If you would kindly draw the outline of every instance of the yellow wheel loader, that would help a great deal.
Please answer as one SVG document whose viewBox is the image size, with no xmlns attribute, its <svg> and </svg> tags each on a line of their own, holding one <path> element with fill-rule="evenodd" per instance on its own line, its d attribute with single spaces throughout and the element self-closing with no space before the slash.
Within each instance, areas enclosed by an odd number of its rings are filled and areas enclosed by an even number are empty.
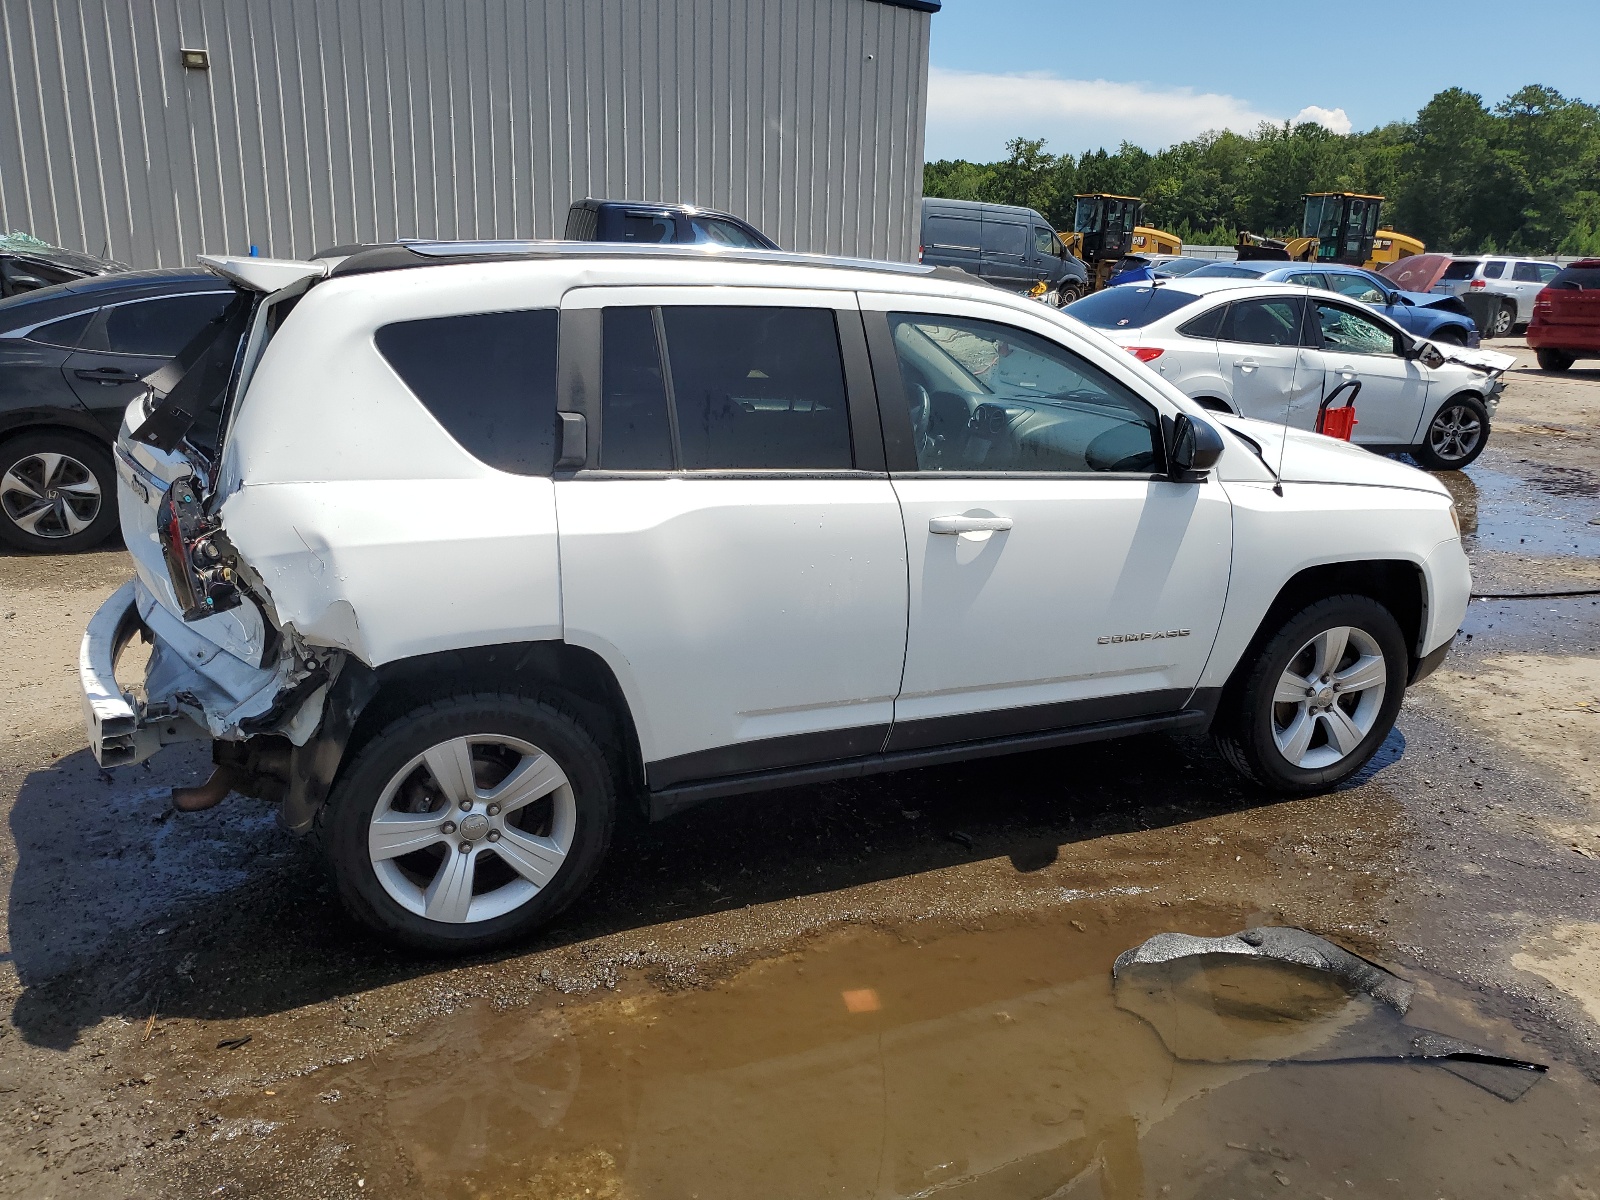
<svg viewBox="0 0 1600 1200">
<path fill-rule="evenodd" d="M 1059 235 L 1068 249 L 1088 266 L 1090 290 L 1098 290 L 1106 285 L 1119 260 L 1130 254 L 1181 254 L 1182 242 L 1176 236 L 1142 224 L 1143 202 L 1139 198 L 1108 194 L 1085 194 L 1075 196 L 1074 229 Z"/>
<path fill-rule="evenodd" d="M 1241 230 L 1238 237 L 1238 257 L 1242 260 L 1260 259 L 1347 264 L 1375 269 L 1387 263 L 1424 251 L 1424 244 L 1417 239 L 1390 229 L 1379 229 L 1379 217 L 1383 196 L 1344 192 L 1305 194 L 1301 237 L 1281 240 Z"/>
</svg>

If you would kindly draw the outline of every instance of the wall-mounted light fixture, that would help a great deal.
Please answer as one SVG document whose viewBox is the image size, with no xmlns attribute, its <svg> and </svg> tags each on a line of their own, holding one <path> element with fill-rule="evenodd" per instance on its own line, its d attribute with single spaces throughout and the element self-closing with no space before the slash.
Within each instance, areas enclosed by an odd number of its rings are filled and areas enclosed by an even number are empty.
<svg viewBox="0 0 1600 1200">
<path fill-rule="evenodd" d="M 182 64 L 185 68 L 199 70 L 209 70 L 208 52 L 204 49 L 194 48 L 181 48 L 180 53 Z"/>
</svg>

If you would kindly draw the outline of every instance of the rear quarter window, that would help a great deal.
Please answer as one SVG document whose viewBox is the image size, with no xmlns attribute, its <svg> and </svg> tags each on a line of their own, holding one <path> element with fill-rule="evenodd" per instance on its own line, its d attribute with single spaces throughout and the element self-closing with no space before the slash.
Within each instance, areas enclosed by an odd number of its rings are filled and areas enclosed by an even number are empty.
<svg viewBox="0 0 1600 1200">
<path fill-rule="evenodd" d="M 1199 298 L 1194 294 L 1161 287 L 1132 284 L 1103 289 L 1069 305 L 1062 311 L 1093 327 L 1106 329 L 1143 327 L 1195 302 Z"/>
<path fill-rule="evenodd" d="M 522 475 L 550 475 L 554 465 L 555 449 L 558 312 L 552 309 L 466 315 L 393 323 L 377 330 L 376 347 L 407 386 L 458 444 L 480 461 L 499 470 Z"/>
<path fill-rule="evenodd" d="M 1459 260 L 1450 263 L 1440 277 L 1442 280 L 1457 281 L 1470 279 L 1480 264 L 1479 260 Z"/>
</svg>

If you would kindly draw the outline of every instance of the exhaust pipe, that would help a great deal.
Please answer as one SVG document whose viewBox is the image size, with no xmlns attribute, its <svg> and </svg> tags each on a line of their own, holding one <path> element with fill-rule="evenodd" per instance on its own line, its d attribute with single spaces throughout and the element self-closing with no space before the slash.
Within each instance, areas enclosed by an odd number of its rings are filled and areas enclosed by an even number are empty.
<svg viewBox="0 0 1600 1200">
<path fill-rule="evenodd" d="M 174 787 L 170 793 L 173 807 L 180 812 L 194 812 L 208 809 L 220 803 L 233 788 L 238 778 L 237 768 L 225 763 L 216 766 L 208 780 L 200 787 Z"/>
</svg>

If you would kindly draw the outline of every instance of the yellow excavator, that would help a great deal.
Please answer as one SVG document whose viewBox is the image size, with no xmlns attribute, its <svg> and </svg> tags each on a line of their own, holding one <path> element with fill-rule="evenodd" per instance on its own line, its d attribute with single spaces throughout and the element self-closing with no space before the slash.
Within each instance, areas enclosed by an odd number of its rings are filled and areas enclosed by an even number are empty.
<svg viewBox="0 0 1600 1200">
<path fill-rule="evenodd" d="M 1426 250 L 1421 240 L 1378 225 L 1383 196 L 1344 192 L 1306 193 L 1301 237 L 1278 239 L 1241 230 L 1238 237 L 1238 258 L 1242 260 L 1263 259 L 1309 262 L 1341 263 L 1374 269 Z"/>
<path fill-rule="evenodd" d="M 1140 198 L 1108 194 L 1084 194 L 1075 196 L 1074 231 L 1059 234 L 1065 246 L 1088 266 L 1090 290 L 1097 290 L 1105 286 L 1119 260 L 1129 254 L 1181 254 L 1182 242 L 1176 235 L 1142 224 L 1143 203 Z"/>
</svg>

